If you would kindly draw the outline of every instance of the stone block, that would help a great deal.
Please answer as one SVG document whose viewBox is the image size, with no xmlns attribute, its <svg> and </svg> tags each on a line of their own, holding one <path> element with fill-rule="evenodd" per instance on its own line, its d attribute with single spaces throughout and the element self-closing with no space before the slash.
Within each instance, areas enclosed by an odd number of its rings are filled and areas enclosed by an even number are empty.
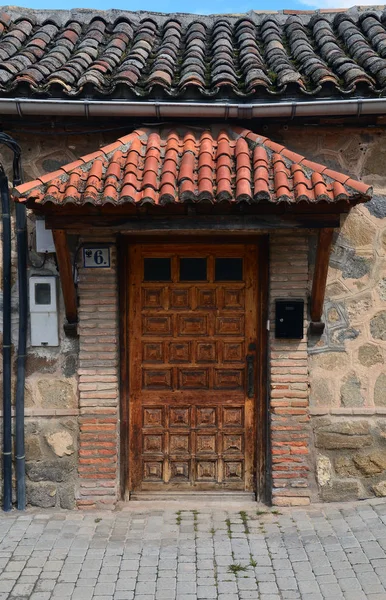
<svg viewBox="0 0 386 600">
<path fill-rule="evenodd" d="M 31 421 L 27 420 L 25 424 L 25 450 L 26 460 L 41 460 L 44 455 L 44 450 L 39 436 L 41 423 L 37 421 Z"/>
<path fill-rule="evenodd" d="M 364 436 L 370 433 L 370 423 L 366 420 L 362 419 L 360 420 L 353 420 L 345 421 L 341 420 L 337 421 L 331 423 L 331 421 L 325 424 L 321 423 L 321 427 L 323 427 L 323 430 L 327 432 L 345 435 L 350 436 Z"/>
<path fill-rule="evenodd" d="M 316 430 L 316 447 L 328 449 L 355 449 L 372 445 L 373 440 L 370 434 L 370 424 L 366 421 L 362 420 L 360 421 L 342 421 L 327 425 Z"/>
<path fill-rule="evenodd" d="M 68 483 L 68 484 L 60 486 L 58 492 L 59 490 L 59 494 L 60 504 L 61 508 L 71 510 L 75 508 L 75 488 L 74 483 Z"/>
<path fill-rule="evenodd" d="M 375 384 L 374 391 L 374 404 L 377 406 L 386 406 L 386 373 L 381 373 L 378 377 Z"/>
<path fill-rule="evenodd" d="M 45 435 L 45 439 L 50 447 L 57 456 L 62 457 L 66 455 L 72 455 L 74 452 L 74 441 L 73 437 L 70 432 L 64 429 L 60 429 L 62 430 L 51 433 Z"/>
<path fill-rule="evenodd" d="M 335 449 L 356 449 L 371 446 L 372 442 L 372 436 L 349 436 L 321 431 L 317 433 L 316 442 L 316 447 L 321 448 L 334 450 Z"/>
<path fill-rule="evenodd" d="M 56 378 L 57 379 L 40 379 L 37 384 L 39 392 L 41 396 L 41 405 L 45 408 L 67 408 L 76 407 L 77 401 L 73 387 L 68 381 Z"/>
<path fill-rule="evenodd" d="M 27 482 L 26 487 L 27 502 L 31 505 L 43 508 L 48 508 L 52 507 L 56 505 L 56 499 L 57 489 L 55 485 L 51 483 L 37 483 Z"/>
<path fill-rule="evenodd" d="M 39 437 L 35 434 L 30 434 L 26 432 L 25 439 L 25 451 L 26 461 L 37 461 L 43 459 L 43 452 L 40 443 Z"/>
<path fill-rule="evenodd" d="M 317 458 L 317 480 L 320 486 L 324 486 L 330 482 L 332 477 L 332 467 L 330 459 L 326 456 L 320 454 Z"/>
<path fill-rule="evenodd" d="M 63 459 L 28 462 L 26 465 L 26 472 L 30 480 L 37 482 L 42 481 L 46 481 L 61 482 L 67 480 L 69 475 L 74 469 L 74 462 L 63 458 Z"/>
<path fill-rule="evenodd" d="M 332 405 L 333 401 L 333 393 L 330 386 L 329 382 L 324 378 L 314 378 L 311 380 L 310 391 L 310 406 L 328 406 Z"/>
<path fill-rule="evenodd" d="M 369 147 L 365 155 L 362 177 L 368 176 L 372 177 L 377 176 L 378 186 L 385 185 L 386 183 L 385 171 L 384 166 L 386 158 L 386 149 L 384 145 L 383 138 L 378 139 L 380 140 L 375 140 Z"/>
<path fill-rule="evenodd" d="M 342 275 L 343 279 L 360 279 L 369 273 L 372 267 L 373 262 L 371 259 L 356 255 L 355 253 L 348 253 L 347 260 L 343 263 L 342 268 Z"/>
<path fill-rule="evenodd" d="M 377 287 L 379 296 L 382 301 L 386 301 L 386 277 L 384 277 L 379 280 L 378 285 Z M 386 245 L 386 231 L 385 233 L 385 247 Z"/>
<path fill-rule="evenodd" d="M 372 488 L 374 492 L 377 497 L 386 497 L 386 481 L 384 480 L 385 481 L 381 481 L 373 486 Z"/>
<path fill-rule="evenodd" d="M 376 234 L 376 229 L 370 222 L 365 219 L 361 213 L 361 208 L 356 207 L 347 217 L 341 229 L 341 235 L 345 237 L 354 247 L 361 246 L 372 245 Z"/>
<path fill-rule="evenodd" d="M 330 485 L 326 486 L 321 489 L 321 496 L 323 500 L 329 502 L 342 501 L 357 500 L 364 497 L 362 488 L 358 481 L 351 479 L 343 479 L 339 480 L 337 479 L 332 481 Z"/>
<path fill-rule="evenodd" d="M 335 467 L 336 474 L 342 477 L 354 477 L 358 476 L 358 471 L 353 462 L 351 457 L 345 456 L 340 456 L 336 458 L 334 465 Z"/>
<path fill-rule="evenodd" d="M 386 216 L 386 197 L 381 194 L 374 194 L 370 202 L 366 203 L 365 207 L 367 211 L 368 210 L 370 214 L 378 219 L 384 219 Z"/>
<path fill-rule="evenodd" d="M 364 399 L 361 393 L 361 383 L 355 373 L 351 373 L 346 379 L 342 385 L 340 391 L 341 405 L 345 407 L 354 407 L 363 406 L 364 402 Z"/>
<path fill-rule="evenodd" d="M 378 432 L 381 443 L 385 441 L 386 441 L 386 420 L 379 419 L 377 422 Z"/>
<path fill-rule="evenodd" d="M 314 417 L 312 421 L 315 430 L 320 428 L 325 427 L 332 425 L 332 423 L 331 418 L 324 416 L 322 417 Z"/>
<path fill-rule="evenodd" d="M 372 305 L 372 298 L 370 293 L 364 293 L 349 300 L 345 302 L 346 311 L 350 321 L 357 321 L 361 319 L 371 309 Z"/>
<path fill-rule="evenodd" d="M 384 360 L 379 348 L 374 344 L 369 343 L 361 346 L 358 351 L 358 359 L 360 363 L 364 366 L 369 367 L 374 365 L 378 363 L 383 363 Z"/>
<path fill-rule="evenodd" d="M 386 309 L 377 313 L 370 321 L 370 333 L 374 339 L 379 339 L 386 342 Z"/>
<path fill-rule="evenodd" d="M 373 476 L 378 474 L 382 472 L 383 470 L 382 466 L 378 463 L 373 461 L 371 455 L 357 454 L 353 456 L 353 461 L 356 466 L 363 475 L 367 477 Z"/>
<path fill-rule="evenodd" d="M 316 354 L 310 357 L 311 370 L 316 367 L 329 371 L 338 370 L 346 368 L 349 364 L 349 358 L 346 352 L 325 352 L 320 354 Z"/>
<path fill-rule="evenodd" d="M 386 470 L 386 452 L 383 450 L 379 450 L 370 454 L 370 459 L 376 464 L 384 470 Z"/>
</svg>

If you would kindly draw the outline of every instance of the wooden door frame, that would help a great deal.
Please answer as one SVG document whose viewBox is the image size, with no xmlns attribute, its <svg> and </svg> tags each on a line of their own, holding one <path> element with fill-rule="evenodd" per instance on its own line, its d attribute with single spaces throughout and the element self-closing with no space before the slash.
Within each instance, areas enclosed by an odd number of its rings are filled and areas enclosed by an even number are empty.
<svg viewBox="0 0 386 600">
<path fill-rule="evenodd" d="M 224 236 L 209 239 L 204 236 L 189 236 L 189 242 L 221 244 L 225 242 L 230 244 L 252 243 L 257 246 L 257 352 L 257 386 L 255 412 L 255 424 L 263 424 L 256 433 L 256 497 L 258 501 L 270 502 L 271 492 L 268 488 L 270 481 L 271 460 L 269 442 L 268 377 L 268 331 L 267 327 L 269 311 L 268 299 L 269 281 L 269 235 L 264 234 L 255 236 Z M 120 391 L 120 451 L 119 455 L 120 493 L 122 499 L 128 499 L 128 491 L 127 486 L 128 476 L 129 394 L 129 326 L 129 249 L 132 244 L 161 242 L 159 236 L 137 236 L 119 235 L 117 241 L 118 270 L 119 314 Z M 169 237 L 163 241 L 170 244 L 181 243 L 181 238 Z"/>
</svg>

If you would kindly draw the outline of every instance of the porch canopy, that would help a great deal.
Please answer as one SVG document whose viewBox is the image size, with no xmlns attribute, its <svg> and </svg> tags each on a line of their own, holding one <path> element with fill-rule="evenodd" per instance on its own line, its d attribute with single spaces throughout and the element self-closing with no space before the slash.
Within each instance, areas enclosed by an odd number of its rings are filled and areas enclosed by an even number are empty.
<svg viewBox="0 0 386 600">
<path fill-rule="evenodd" d="M 98 150 L 35 180 L 19 186 L 14 191 L 14 199 L 46 217 L 47 223 L 53 229 L 66 308 L 67 321 L 77 321 L 76 296 L 66 232 L 103 228 L 129 233 L 148 233 L 254 234 L 285 227 L 318 228 L 319 238 L 311 300 L 311 320 L 318 324 L 321 319 L 330 250 L 334 228 L 339 227 L 341 214 L 346 213 L 356 204 L 371 199 L 372 187 L 310 160 L 265 137 L 243 128 L 216 125 L 209 128 L 170 126 L 139 129 Z"/>
</svg>

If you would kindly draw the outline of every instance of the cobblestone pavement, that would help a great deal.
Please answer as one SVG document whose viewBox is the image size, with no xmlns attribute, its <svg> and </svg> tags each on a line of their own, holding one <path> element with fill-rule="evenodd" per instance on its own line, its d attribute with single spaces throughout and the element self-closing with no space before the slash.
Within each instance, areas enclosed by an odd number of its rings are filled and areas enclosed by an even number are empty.
<svg viewBox="0 0 386 600">
<path fill-rule="evenodd" d="M 240 512 L 240 506 L 230 505 L 203 506 L 172 503 L 156 508 L 147 503 L 132 503 L 114 512 L 76 512 L 30 511 L 0 516 L 0 599 L 63 600 L 132 600 L 188 600 L 217 598 L 221 600 L 257 599 L 268 600 L 299 598 L 310 600 L 329 599 L 368 600 L 386 600 L 386 501 L 380 500 L 349 504 L 315 506 L 309 509 L 283 509 L 277 511 L 248 503 Z"/>
</svg>

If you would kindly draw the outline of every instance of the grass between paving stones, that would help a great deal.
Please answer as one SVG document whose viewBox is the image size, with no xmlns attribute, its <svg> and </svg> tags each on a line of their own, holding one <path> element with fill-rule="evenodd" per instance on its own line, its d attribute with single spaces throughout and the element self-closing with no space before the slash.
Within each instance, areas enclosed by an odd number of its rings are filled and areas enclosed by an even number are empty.
<svg viewBox="0 0 386 600">
<path fill-rule="evenodd" d="M 193 510 L 192 513 L 193 513 L 194 525 L 194 531 L 197 532 L 198 530 L 198 516 L 199 512 L 197 510 Z"/>
<path fill-rule="evenodd" d="M 187 512 L 191 512 L 193 515 L 193 527 L 195 532 L 199 531 L 198 530 L 198 519 L 199 511 L 195 510 L 190 510 L 192 511 L 184 511 Z M 176 512 L 176 525 L 180 525 L 182 521 L 182 512 L 184 512 L 180 510 Z"/>
<path fill-rule="evenodd" d="M 250 530 L 249 531 L 248 520 L 248 516 L 246 512 L 245 511 L 241 511 L 239 512 L 244 528 L 245 534 L 249 534 Z"/>
<path fill-rule="evenodd" d="M 242 565 L 239 563 L 235 563 L 228 566 L 228 572 L 237 575 L 238 573 L 247 571 L 247 566 Z"/>
<path fill-rule="evenodd" d="M 225 521 L 227 528 L 228 537 L 231 539 L 232 539 L 231 522 L 231 521 L 228 517 Z"/>
<path fill-rule="evenodd" d="M 218 569 L 216 560 L 215 558 L 213 559 L 214 575 L 215 585 L 217 593 L 218 596 Z"/>
<path fill-rule="evenodd" d="M 215 557 L 213 558 L 214 576 L 216 589 L 218 595 L 218 568 L 217 563 Z M 210 531 L 210 532 L 213 538 L 217 530 L 213 527 L 212 527 Z"/>
</svg>

